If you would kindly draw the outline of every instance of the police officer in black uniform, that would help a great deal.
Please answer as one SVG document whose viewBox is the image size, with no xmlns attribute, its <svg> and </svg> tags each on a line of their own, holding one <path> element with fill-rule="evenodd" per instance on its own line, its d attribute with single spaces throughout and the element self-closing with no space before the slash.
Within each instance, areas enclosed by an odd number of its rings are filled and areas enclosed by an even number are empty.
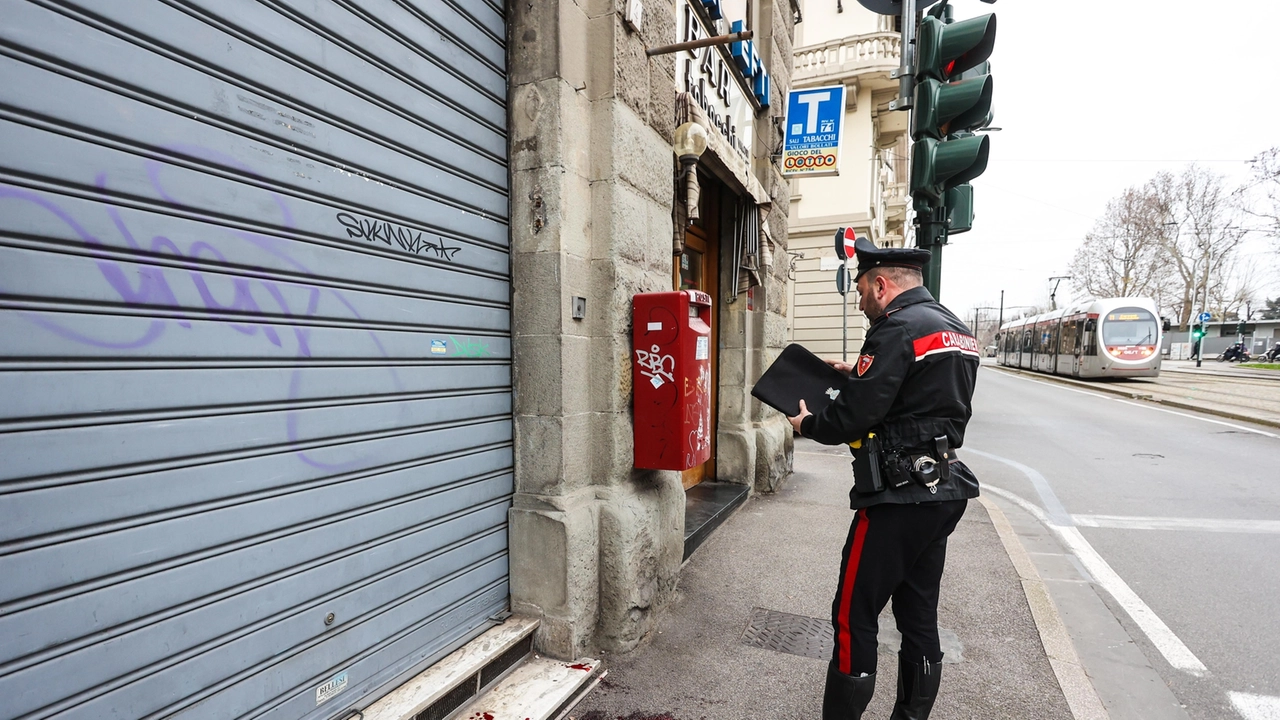
<svg viewBox="0 0 1280 720">
<path fill-rule="evenodd" d="M 854 486 L 850 494 L 855 515 L 842 556 L 840 578 L 833 606 L 835 649 L 828 671 L 823 704 L 823 720 L 858 720 L 874 692 L 879 614 L 890 598 L 902 642 L 899 654 L 897 701 L 890 720 L 926 720 L 939 690 L 942 657 L 937 628 L 937 610 L 947 539 L 964 513 L 968 499 L 979 496 L 977 477 L 955 456 L 969 419 L 980 354 L 978 344 L 963 322 L 936 301 L 922 284 L 922 268 L 931 255 L 925 250 L 878 248 L 863 238 L 855 244 L 860 309 L 873 321 L 856 364 L 827 361 L 850 378 L 834 402 L 818 415 L 810 414 L 801 400 L 800 415 L 789 419 L 800 434 L 825 444 L 848 444 L 853 448 Z"/>
</svg>

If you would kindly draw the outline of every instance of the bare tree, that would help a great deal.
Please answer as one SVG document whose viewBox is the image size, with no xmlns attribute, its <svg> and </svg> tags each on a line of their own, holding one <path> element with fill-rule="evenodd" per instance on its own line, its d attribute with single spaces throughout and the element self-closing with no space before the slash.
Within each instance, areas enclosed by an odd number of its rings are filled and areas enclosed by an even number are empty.
<svg viewBox="0 0 1280 720">
<path fill-rule="evenodd" d="M 1173 271 L 1167 249 L 1170 232 L 1166 202 L 1153 181 L 1141 187 L 1129 187 L 1119 196 L 1109 201 L 1103 214 L 1078 249 L 1069 267 L 1075 290 L 1098 297 L 1118 297 L 1147 296 L 1156 298 L 1158 304 L 1166 293 Z"/>
<path fill-rule="evenodd" d="M 1178 177 L 1163 173 L 1151 181 L 1166 219 L 1161 225 L 1174 231 L 1166 234 L 1165 248 L 1177 281 L 1168 289 L 1173 293 L 1180 325 L 1187 326 L 1193 313 L 1199 310 L 1222 313 L 1232 298 L 1250 296 L 1249 288 L 1240 286 L 1240 279 L 1234 271 L 1237 251 L 1248 233 L 1244 226 L 1241 194 L 1227 189 L 1223 176 L 1191 164 Z"/>
<path fill-rule="evenodd" d="M 1100 297 L 1151 296 L 1162 313 L 1175 318 L 1186 328 L 1195 312 L 1206 310 L 1220 314 L 1235 310 L 1253 298 L 1253 268 L 1237 262 L 1238 251 L 1248 232 L 1244 226 L 1244 193 L 1228 189 L 1224 177 L 1191 164 L 1178 175 L 1162 171 L 1141 187 L 1131 187 L 1113 199 L 1077 251 L 1069 267 L 1077 290 Z M 1257 163 L 1258 172 L 1280 172 L 1280 150 Z M 1280 174 L 1276 175 L 1273 197 L 1280 197 Z"/>
<path fill-rule="evenodd" d="M 1280 145 L 1260 153 L 1249 161 L 1252 172 L 1252 181 L 1245 189 L 1253 189 L 1258 197 L 1257 203 L 1246 207 L 1246 213 L 1263 222 L 1265 232 L 1275 238 L 1280 239 Z"/>
<path fill-rule="evenodd" d="M 1225 282 L 1210 284 L 1208 308 L 1218 312 L 1223 320 L 1242 316 L 1245 306 L 1257 305 L 1258 270 L 1259 266 L 1255 263 L 1250 263 L 1233 254 L 1222 266 L 1222 272 L 1226 278 Z"/>
</svg>

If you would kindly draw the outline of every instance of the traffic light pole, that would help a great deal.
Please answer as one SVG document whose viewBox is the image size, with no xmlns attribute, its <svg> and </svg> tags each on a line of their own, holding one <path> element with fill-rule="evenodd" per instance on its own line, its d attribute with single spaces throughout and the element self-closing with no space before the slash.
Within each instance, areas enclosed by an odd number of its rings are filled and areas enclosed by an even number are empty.
<svg viewBox="0 0 1280 720">
<path fill-rule="evenodd" d="M 845 291 L 842 295 L 842 362 L 847 363 L 848 359 L 848 293 L 849 289 L 847 261 L 840 266 L 839 271 L 844 274 Z"/>
<path fill-rule="evenodd" d="M 916 246 L 929 251 L 932 257 L 923 269 L 923 283 L 935 300 L 940 300 L 940 284 L 942 264 L 942 252 L 947 240 L 946 209 L 930 206 L 922 206 L 916 208 Z"/>
<path fill-rule="evenodd" d="M 1206 252 L 1205 261 L 1206 267 L 1205 271 L 1204 284 L 1203 301 L 1201 305 L 1201 313 L 1208 312 L 1208 287 L 1210 279 L 1211 269 L 1211 256 Z M 1201 367 L 1204 338 L 1207 334 L 1207 328 L 1202 320 L 1197 357 L 1197 368 Z M 1223 319 L 1225 322 L 1225 315 Z"/>
<path fill-rule="evenodd" d="M 899 89 L 899 97 L 890 103 L 890 110 L 907 110 L 911 109 L 915 86 L 915 57 L 917 0 L 901 0 L 901 28 L 900 67 L 898 71 Z"/>
</svg>

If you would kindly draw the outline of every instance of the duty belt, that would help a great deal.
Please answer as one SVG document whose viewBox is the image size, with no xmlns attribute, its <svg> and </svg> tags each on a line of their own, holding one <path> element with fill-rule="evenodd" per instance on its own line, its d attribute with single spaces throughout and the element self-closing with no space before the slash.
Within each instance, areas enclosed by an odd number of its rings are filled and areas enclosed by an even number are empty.
<svg viewBox="0 0 1280 720">
<path fill-rule="evenodd" d="M 866 439 L 848 443 L 857 451 L 853 462 L 856 493 L 865 494 L 878 493 L 888 487 L 897 489 L 914 482 L 929 489 L 931 494 L 936 494 L 938 485 L 947 482 L 950 477 L 950 463 L 956 460 L 955 452 L 950 449 L 948 438 L 944 435 L 933 439 L 931 452 L 921 453 L 904 452 L 899 449 L 884 449 L 875 433 L 870 433 Z"/>
<path fill-rule="evenodd" d="M 950 463 L 956 459 L 955 454 L 950 448 L 948 438 L 944 435 L 933 439 L 932 452 L 917 454 L 902 454 L 895 457 L 886 458 L 890 464 L 898 464 L 897 468 L 886 468 L 887 474 L 891 477 L 890 484 L 895 488 L 903 486 L 913 481 L 922 486 L 928 488 L 931 494 L 936 494 L 938 485 L 947 482 L 950 478 Z"/>
</svg>

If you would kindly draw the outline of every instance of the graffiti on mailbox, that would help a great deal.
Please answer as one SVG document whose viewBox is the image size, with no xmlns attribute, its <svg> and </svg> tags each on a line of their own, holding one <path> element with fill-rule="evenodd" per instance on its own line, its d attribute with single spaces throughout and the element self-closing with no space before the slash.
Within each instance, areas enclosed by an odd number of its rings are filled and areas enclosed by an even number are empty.
<svg viewBox="0 0 1280 720">
<path fill-rule="evenodd" d="M 664 355 L 660 353 L 660 347 L 656 344 L 651 346 L 651 351 L 645 351 L 641 349 L 636 349 L 637 362 L 641 369 L 641 374 L 648 379 L 655 389 L 661 388 L 667 382 L 674 382 L 675 358 L 669 354 Z"/>
<path fill-rule="evenodd" d="M 692 466 L 696 461 L 695 459 L 705 446 L 708 440 L 706 430 L 706 426 L 703 419 L 699 418 L 698 426 L 694 430 L 690 431 L 688 441 L 690 452 L 686 458 L 686 464 Z"/>
</svg>

